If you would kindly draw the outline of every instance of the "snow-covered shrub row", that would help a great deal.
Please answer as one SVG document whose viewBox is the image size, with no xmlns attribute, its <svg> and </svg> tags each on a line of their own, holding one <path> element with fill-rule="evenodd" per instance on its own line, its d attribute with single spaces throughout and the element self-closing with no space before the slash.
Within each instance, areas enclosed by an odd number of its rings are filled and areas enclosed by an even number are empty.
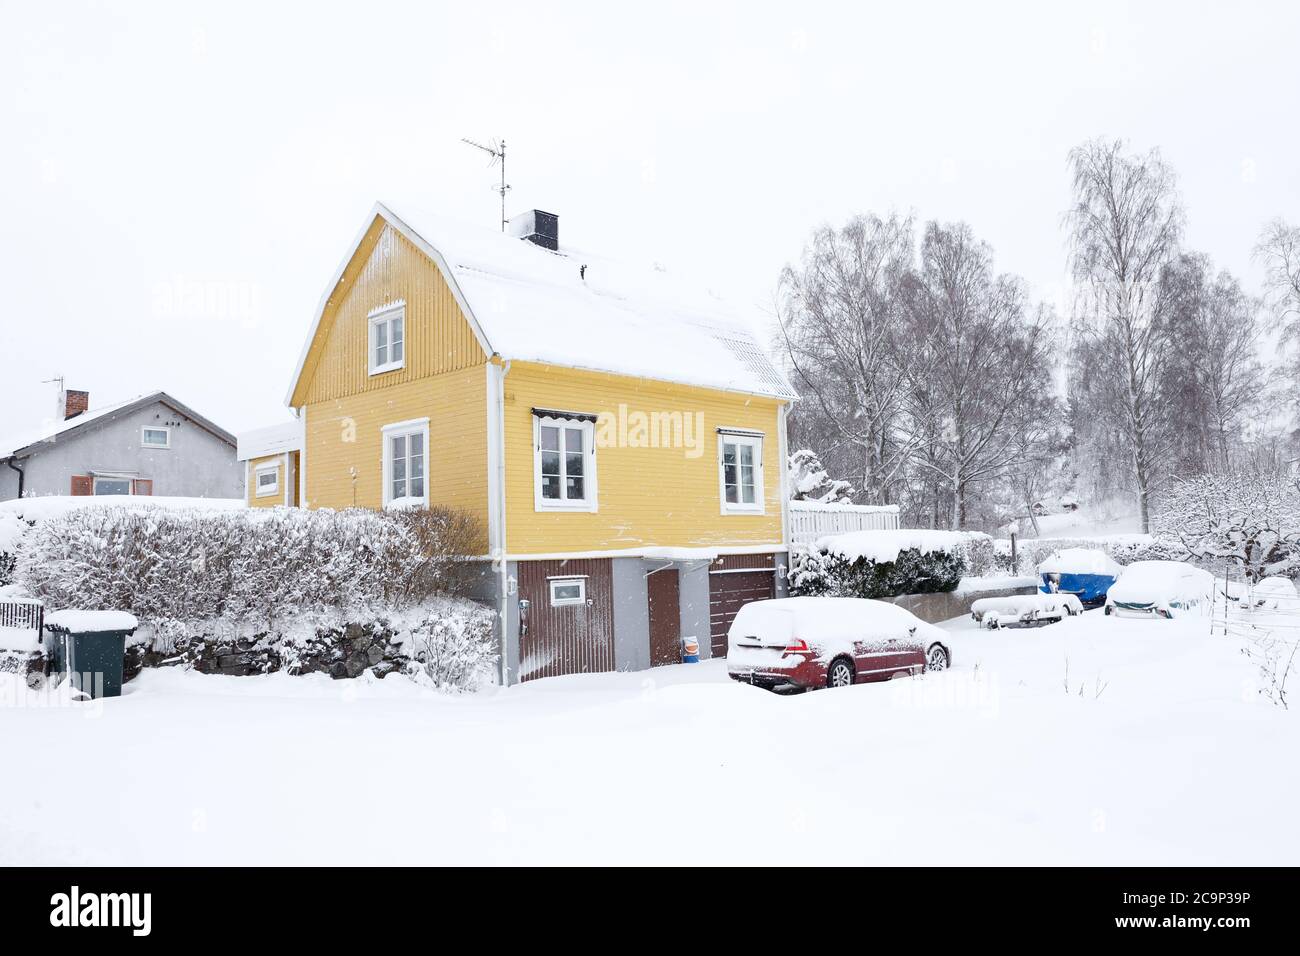
<svg viewBox="0 0 1300 956">
<path fill-rule="evenodd" d="M 281 509 L 220 512 L 105 508 L 77 510 L 40 522 L 24 536 L 18 550 L 16 580 L 49 607 L 128 610 L 146 624 L 176 631 L 223 621 L 261 632 L 277 632 L 284 624 L 301 619 L 333 618 L 371 608 L 390 609 L 413 605 L 436 594 L 457 592 L 467 565 L 459 559 L 478 550 L 480 535 L 474 518 L 461 512 L 442 509 L 394 512 Z"/>
<path fill-rule="evenodd" d="M 992 540 L 983 534 L 915 529 L 902 529 L 895 531 L 864 531 L 821 538 L 813 549 L 796 549 L 791 552 L 790 583 L 792 593 L 800 595 L 827 595 L 868 598 L 882 598 L 900 595 L 954 591 L 963 576 L 982 573 L 992 565 L 993 547 Z"/>
<path fill-rule="evenodd" d="M 16 564 L 16 552 L 20 541 L 28 528 L 28 524 L 15 514 L 7 511 L 0 511 L 0 586 L 11 584 Z"/>
<path fill-rule="evenodd" d="M 1105 539 L 1031 539 L 1018 541 L 1015 563 L 1011 561 L 1010 542 L 1003 538 L 995 542 L 994 569 L 1001 573 L 1029 576 L 1037 575 L 1039 565 L 1057 551 L 1068 549 L 1081 549 L 1102 551 L 1120 565 L 1126 565 L 1137 561 L 1156 560 L 1188 561 L 1193 557 L 1179 544 L 1155 540 L 1143 535 L 1126 535 Z"/>
</svg>

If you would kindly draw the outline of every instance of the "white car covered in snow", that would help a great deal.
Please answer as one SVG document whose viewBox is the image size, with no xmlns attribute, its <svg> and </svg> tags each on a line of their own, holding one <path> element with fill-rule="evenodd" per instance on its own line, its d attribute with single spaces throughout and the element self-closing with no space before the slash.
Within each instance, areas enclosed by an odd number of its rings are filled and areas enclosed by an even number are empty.
<svg viewBox="0 0 1300 956">
<path fill-rule="evenodd" d="M 772 689 L 838 687 L 943 669 L 952 661 L 949 634 L 895 605 L 877 600 L 829 597 L 797 597 L 756 601 L 742 607 L 729 629 L 727 671 L 732 679 Z"/>
<path fill-rule="evenodd" d="M 1240 596 L 1240 604 L 1241 608 L 1255 608 L 1265 610 L 1300 610 L 1300 601 L 1295 584 L 1289 579 L 1277 575 L 1261 579 Z"/>
<path fill-rule="evenodd" d="M 1109 588 L 1104 613 L 1112 615 L 1143 617 L 1154 616 L 1167 618 L 1197 612 L 1212 601 L 1214 578 L 1209 572 L 1185 563 L 1170 561 L 1140 561 L 1126 566 L 1121 579 Z"/>
</svg>

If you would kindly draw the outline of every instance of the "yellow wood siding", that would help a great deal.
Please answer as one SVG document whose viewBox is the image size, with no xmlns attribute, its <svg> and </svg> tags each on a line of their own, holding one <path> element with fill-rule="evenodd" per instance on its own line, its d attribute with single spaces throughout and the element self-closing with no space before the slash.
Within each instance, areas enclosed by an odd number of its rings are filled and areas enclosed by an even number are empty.
<svg viewBox="0 0 1300 956">
<path fill-rule="evenodd" d="M 650 547 L 715 547 L 781 544 L 779 401 L 706 389 L 515 361 L 505 379 L 506 550 L 512 555 L 617 550 Z M 631 412 L 703 413 L 703 426 L 694 437 L 702 453 L 690 458 L 682 447 L 596 447 L 598 512 L 539 512 L 535 510 L 532 408 L 617 415 L 621 403 Z M 763 431 L 765 513 L 761 515 L 722 515 L 719 495 L 718 426 Z"/>
<path fill-rule="evenodd" d="M 248 480 L 247 497 L 249 506 L 256 508 L 269 508 L 284 504 L 285 472 L 282 453 L 251 459 L 248 463 Z M 273 494 L 258 497 L 256 490 L 257 476 L 258 467 L 274 463 L 277 473 L 277 491 Z"/>
<path fill-rule="evenodd" d="M 380 219 L 375 222 L 327 303 L 315 341 L 311 344 L 294 400 L 295 404 L 307 404 L 369 392 L 375 392 L 437 374 L 484 364 L 486 357 L 440 270 L 412 243 Z M 405 300 L 405 368 L 375 376 L 368 375 L 368 316 L 373 309 L 398 300 Z"/>
<path fill-rule="evenodd" d="M 344 508 L 354 506 L 377 508 L 382 507 L 382 429 L 385 425 L 426 417 L 430 419 L 427 471 L 430 506 L 444 505 L 465 510 L 477 516 L 483 531 L 482 554 L 487 552 L 487 458 L 486 373 L 482 365 L 308 405 L 306 409 L 306 494 L 308 507 Z"/>
<path fill-rule="evenodd" d="M 284 453 L 258 457 L 249 460 L 246 495 L 248 506 L 255 508 L 270 508 L 287 503 L 291 506 L 298 505 L 298 490 L 297 483 L 299 452 L 295 451 L 289 453 L 289 469 L 286 477 Z M 275 464 L 277 475 L 277 491 L 273 494 L 258 497 L 256 493 L 257 471 L 260 466 Z M 286 500 L 286 481 L 289 481 L 288 496 Z"/>
</svg>

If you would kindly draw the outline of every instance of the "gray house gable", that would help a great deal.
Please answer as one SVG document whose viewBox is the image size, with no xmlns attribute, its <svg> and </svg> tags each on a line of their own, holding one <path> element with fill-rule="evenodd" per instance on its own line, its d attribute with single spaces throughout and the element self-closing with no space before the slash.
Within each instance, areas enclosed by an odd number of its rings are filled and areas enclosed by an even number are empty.
<svg viewBox="0 0 1300 956">
<path fill-rule="evenodd" d="M 18 496 L 20 483 L 23 495 L 51 495 L 124 493 L 190 497 L 242 498 L 243 494 L 243 468 L 236 458 L 236 437 L 161 390 L 103 409 L 94 409 L 43 429 L 44 433 L 19 440 L 18 447 L 0 449 L 0 500 Z"/>
</svg>

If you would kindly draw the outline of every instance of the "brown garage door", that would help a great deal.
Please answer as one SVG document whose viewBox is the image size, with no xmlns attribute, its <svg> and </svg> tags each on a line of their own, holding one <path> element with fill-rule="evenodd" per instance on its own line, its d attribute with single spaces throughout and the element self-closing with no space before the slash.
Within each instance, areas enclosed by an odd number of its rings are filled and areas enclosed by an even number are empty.
<svg viewBox="0 0 1300 956">
<path fill-rule="evenodd" d="M 679 572 L 675 567 L 655 571 L 647 576 L 650 659 L 651 666 L 681 663 L 682 657 L 681 645 Z"/>
<path fill-rule="evenodd" d="M 710 622 L 712 657 L 725 657 L 727 649 L 727 632 L 736 614 L 742 606 L 753 601 L 774 597 L 774 562 L 772 554 L 723 556 L 713 562 L 710 569 Z"/>
<path fill-rule="evenodd" d="M 615 670 L 613 634 L 612 569 L 609 559 L 519 562 L 518 596 L 520 600 L 519 675 L 521 681 L 553 676 Z M 553 597 L 552 584 L 557 585 Z"/>
</svg>

